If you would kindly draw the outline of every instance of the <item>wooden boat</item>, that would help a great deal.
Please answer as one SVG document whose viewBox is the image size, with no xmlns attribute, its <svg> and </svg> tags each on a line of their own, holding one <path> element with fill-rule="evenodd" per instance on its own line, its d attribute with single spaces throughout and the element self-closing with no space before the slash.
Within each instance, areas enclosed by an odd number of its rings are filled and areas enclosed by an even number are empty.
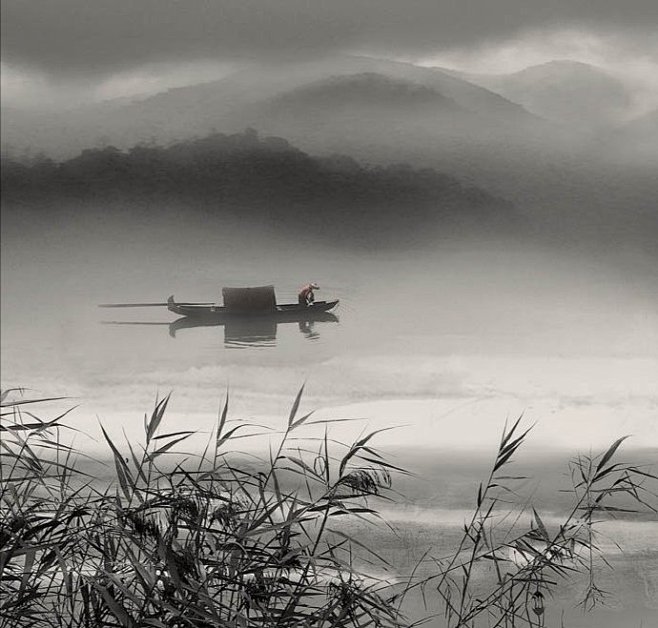
<svg viewBox="0 0 658 628">
<path fill-rule="evenodd" d="M 182 317 L 179 327 L 230 324 L 234 326 L 240 321 L 250 324 L 256 321 L 269 321 L 275 325 L 279 322 L 294 322 L 303 323 L 317 321 L 338 321 L 337 317 L 329 312 L 338 305 L 339 300 L 325 301 L 316 301 L 309 305 L 294 303 L 277 305 L 274 285 L 243 288 L 222 288 L 223 305 L 213 303 L 177 302 L 172 294 L 165 303 L 108 303 L 98 305 L 103 308 L 166 307 L 170 311 Z M 187 320 L 191 324 L 183 324 Z"/>
<path fill-rule="evenodd" d="M 168 310 L 180 316 L 196 319 L 217 320 L 239 318 L 248 318 L 269 319 L 274 321 L 287 322 L 320 320 L 326 317 L 328 312 L 338 305 L 339 300 L 327 301 L 317 301 L 308 306 L 297 304 L 279 304 L 267 309 L 239 309 L 217 305 L 202 305 L 177 303 L 173 295 L 167 299 L 167 306 Z"/>
</svg>

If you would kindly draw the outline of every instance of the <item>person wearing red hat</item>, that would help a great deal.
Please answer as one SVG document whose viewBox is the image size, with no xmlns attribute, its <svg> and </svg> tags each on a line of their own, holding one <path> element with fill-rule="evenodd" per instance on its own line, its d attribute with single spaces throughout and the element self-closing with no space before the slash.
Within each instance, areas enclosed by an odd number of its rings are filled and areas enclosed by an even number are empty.
<svg viewBox="0 0 658 628">
<path fill-rule="evenodd" d="M 314 290 L 319 290 L 319 285 L 313 282 L 312 282 L 302 287 L 298 295 L 298 303 L 307 307 L 313 304 L 314 300 Z"/>
</svg>

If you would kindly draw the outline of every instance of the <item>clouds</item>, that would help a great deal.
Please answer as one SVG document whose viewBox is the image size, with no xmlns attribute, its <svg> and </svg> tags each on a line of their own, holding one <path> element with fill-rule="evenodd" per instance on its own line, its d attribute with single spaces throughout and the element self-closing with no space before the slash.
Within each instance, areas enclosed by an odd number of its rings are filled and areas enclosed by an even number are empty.
<svg viewBox="0 0 658 628">
<path fill-rule="evenodd" d="M 636 47 L 639 54 L 658 54 L 658 8 L 654 0 L 503 0 L 234 0 L 3 0 L 2 50 L 5 63 L 38 69 L 48 74 L 87 76 L 108 75 L 151 63 L 183 63 L 203 59 L 241 59 L 304 58 L 336 52 L 360 52 L 390 55 L 427 55 L 457 48 L 491 45 L 529 31 L 571 28 L 618 37 L 625 47 Z"/>
<path fill-rule="evenodd" d="M 347 14 L 333 16 L 300 0 L 285 0 L 281 3 L 249 0 L 211 2 L 206 0 L 188 0 L 181 2 L 170 0 L 61 0 L 55 1 L 23 0 L 11 1 L 4 5 L 2 42 L 4 60 L 9 64 L 36 67 L 53 73 L 109 73 L 148 63 L 189 61 L 201 58 L 248 58 L 291 54 L 302 55 L 343 47 L 350 41 L 352 29 Z"/>
<path fill-rule="evenodd" d="M 653 107 L 658 100 L 658 4 L 653 0 L 494 0 L 2 0 L 2 103 L 17 107 L 56 108 L 117 97 L 151 93 L 224 76 L 228 69 L 249 62 L 303 61 L 337 53 L 355 53 L 447 66 L 467 71 L 505 72 L 554 59 L 571 59 L 598 65 L 633 83 L 641 111 Z"/>
</svg>

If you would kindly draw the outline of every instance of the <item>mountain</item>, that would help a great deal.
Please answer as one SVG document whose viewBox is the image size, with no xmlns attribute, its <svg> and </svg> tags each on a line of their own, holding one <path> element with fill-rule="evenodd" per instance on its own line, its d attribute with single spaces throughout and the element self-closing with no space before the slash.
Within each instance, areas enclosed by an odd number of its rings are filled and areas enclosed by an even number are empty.
<svg viewBox="0 0 658 628">
<path fill-rule="evenodd" d="M 435 89 L 427 86 L 373 72 L 365 72 L 356 74 L 335 76 L 300 87 L 273 99 L 275 105 L 282 108 L 303 109 L 333 109 L 337 107 L 345 108 L 355 106 L 362 106 L 370 108 L 396 108 L 401 107 L 411 112 L 418 108 L 422 109 L 427 108 L 452 112 L 462 110 L 454 100 L 443 95 Z"/>
<path fill-rule="evenodd" d="M 452 72 L 439 68 L 430 68 L 418 66 L 408 63 L 365 57 L 353 57 L 342 71 L 343 73 L 354 72 L 371 72 L 381 74 L 391 78 L 407 81 L 433 89 L 455 102 L 464 109 L 481 116 L 493 119 L 504 119 L 517 122 L 522 120 L 529 121 L 535 118 L 521 106 L 482 86 L 463 78 L 455 76 Z"/>
<path fill-rule="evenodd" d="M 631 97 L 623 82 L 594 66 L 574 61 L 552 61 L 540 65 L 532 66 L 511 74 L 492 75 L 457 73 L 459 77 L 497 92 L 506 98 L 523 106 L 529 111 L 548 120 L 583 129 L 593 129 L 618 124 L 631 107 Z"/>
<path fill-rule="evenodd" d="M 76 157 L 59 162 L 37 158 L 26 163 L 4 158 L 2 165 L 3 198 L 9 210 L 29 205 L 53 207 L 66 206 L 73 202 L 79 211 L 104 211 L 114 205 L 146 208 L 155 217 L 161 208 L 179 204 L 187 211 L 238 219 L 249 224 L 270 224 L 307 233 L 315 231 L 324 237 L 333 236 L 395 239 L 402 235 L 416 238 L 439 228 L 469 226 L 480 228 L 499 223 L 515 224 L 515 214 L 511 204 L 473 186 L 466 186 L 454 178 L 430 169 L 418 169 L 402 164 L 375 167 L 363 165 L 346 155 L 316 157 L 298 149 L 281 137 L 261 137 L 252 129 L 231 135 L 216 133 L 202 138 L 161 146 L 135 146 L 125 152 L 113 147 L 85 150 Z"/>
<path fill-rule="evenodd" d="M 598 163 L 601 159 L 598 145 L 593 150 L 589 133 L 576 133 L 575 128 L 542 119 L 521 105 L 446 70 L 381 59 L 338 56 L 310 62 L 245 66 L 221 80 L 169 90 L 147 98 L 82 107 L 38 120 L 18 118 L 3 126 L 3 148 L 14 143 L 12 154 L 21 154 L 24 144 L 58 158 L 68 158 L 89 147 L 115 146 L 123 150 L 140 143 L 145 146 L 178 143 L 213 132 L 233 134 L 251 127 L 266 135 L 284 137 L 305 152 L 320 155 L 346 153 L 363 162 L 384 165 L 405 162 L 419 168 L 432 168 L 507 199 L 530 212 L 554 212 L 558 206 L 571 217 L 582 212 L 580 199 L 596 197 L 602 199 L 590 204 L 594 215 L 597 205 L 620 205 L 612 200 L 615 195 L 627 204 L 626 188 L 640 189 L 634 182 L 607 185 L 608 176 L 601 176 Z M 605 145 L 606 153 L 617 150 L 613 143 Z M 555 63 L 543 71 L 555 72 Z"/>
<path fill-rule="evenodd" d="M 454 128 L 458 118 L 471 115 L 454 101 L 432 88 L 410 81 L 389 77 L 378 73 L 369 72 L 334 76 L 309 83 L 242 109 L 239 116 L 241 123 L 261 129 L 266 132 L 284 135 L 310 148 L 333 152 L 343 150 L 359 152 L 364 146 L 383 146 L 394 137 L 399 141 L 407 142 L 419 127 L 426 134 L 436 135 L 444 127 Z"/>
<path fill-rule="evenodd" d="M 301 63 L 245 66 L 219 81 L 173 89 L 144 99 L 83 107 L 26 126 L 14 125 L 9 134 L 3 132 L 3 141 L 30 142 L 32 146 L 58 158 L 67 158 L 89 147 L 127 149 L 139 143 L 145 146 L 181 142 L 216 131 L 230 135 L 251 127 L 266 135 L 284 137 L 304 151 L 319 155 L 346 153 L 362 162 L 386 165 L 405 162 L 419 168 L 432 168 L 511 201 L 521 207 L 529 202 L 551 204 L 549 195 L 580 166 L 582 160 L 564 157 L 571 150 L 572 136 L 498 94 L 440 69 L 419 67 L 408 63 L 362 57 L 335 57 Z"/>
<path fill-rule="evenodd" d="M 222 80 L 169 90 L 147 98 L 105 103 L 39 117 L 33 112 L 3 110 L 3 152 L 20 156 L 25 146 L 65 160 L 85 149 L 114 146 L 124 151 L 138 144 L 141 152 L 171 144 L 180 146 L 214 132 L 233 135 L 251 127 L 266 135 L 283 137 L 306 153 L 324 157 L 345 152 L 360 162 L 387 168 L 402 161 L 421 172 L 427 167 L 511 202 L 544 229 L 551 223 L 577 239 L 597 228 L 612 233 L 643 222 L 655 205 L 656 189 L 655 176 L 633 152 L 644 143 L 648 152 L 652 117 L 607 131 L 584 128 L 583 116 L 595 126 L 613 118 L 626 101 L 616 82 L 588 65 L 557 62 L 501 77 L 457 76 L 449 70 L 365 57 L 335 57 L 301 63 L 244 66 Z M 331 197 L 331 188 L 310 175 L 312 169 L 302 169 L 299 174 L 318 184 L 317 190 Z M 508 80 L 518 100 L 526 100 L 527 108 L 500 94 Z M 404 195 L 399 187 L 392 197 L 404 207 Z M 119 156 L 116 161 L 122 168 L 136 164 Z M 654 233 L 645 221 L 636 231 Z M 245 161 L 245 168 L 257 167 L 252 161 Z M 306 198 L 299 187 L 293 195 Z M 542 118 L 539 114 L 561 120 L 557 122 Z M 42 160 L 43 173 L 49 168 Z"/>
<path fill-rule="evenodd" d="M 281 65 L 245 67 L 218 81 L 174 89 L 134 103 L 124 110 L 143 120 L 149 117 L 162 119 L 166 115 L 174 122 L 178 119 L 193 117 L 204 124 L 221 122 L 227 114 L 236 114 L 246 106 L 266 103 L 289 94 L 314 93 L 316 99 L 322 96 L 339 99 L 344 98 L 353 101 L 359 92 L 359 100 L 391 97 L 403 104 L 400 99 L 407 98 L 406 102 L 426 96 L 435 99 L 444 98 L 473 113 L 487 117 L 508 118 L 531 117 L 523 108 L 486 89 L 455 77 L 444 71 L 419 67 L 412 64 L 362 57 L 341 57 L 316 61 Z"/>
<path fill-rule="evenodd" d="M 451 114 L 458 110 L 471 114 L 474 124 L 489 120 L 490 126 L 532 124 L 534 119 L 521 107 L 488 90 L 438 70 L 417 67 L 410 64 L 360 57 L 339 57 L 320 61 L 281 65 L 245 67 L 218 81 L 173 89 L 147 98 L 90 105 L 55 114 L 21 116 L 12 111 L 7 114 L 2 146 L 12 145 L 19 151 L 29 145 L 33 151 L 42 151 L 57 157 L 69 156 L 87 147 L 111 144 L 126 148 L 136 141 L 173 141 L 214 131 L 236 132 L 248 126 L 302 140 L 301 134 L 288 126 L 268 126 L 270 114 L 280 114 L 285 105 L 295 103 L 297 112 L 313 116 L 320 110 L 327 111 L 338 103 L 343 113 L 351 107 L 360 110 L 354 114 L 363 115 L 367 106 L 380 110 L 396 108 L 402 117 L 408 107 L 407 120 L 419 109 L 435 107 L 435 113 Z M 336 128 L 330 130 L 339 139 L 343 130 Z M 367 127 L 372 120 L 366 116 L 362 122 Z"/>
</svg>

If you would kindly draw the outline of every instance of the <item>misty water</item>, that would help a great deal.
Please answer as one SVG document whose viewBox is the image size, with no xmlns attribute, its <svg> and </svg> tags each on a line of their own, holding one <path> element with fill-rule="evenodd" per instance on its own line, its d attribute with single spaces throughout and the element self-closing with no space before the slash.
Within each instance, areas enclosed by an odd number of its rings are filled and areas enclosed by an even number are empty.
<svg viewBox="0 0 658 628">
<path fill-rule="evenodd" d="M 413 244 L 368 250 L 313 233 L 289 236 L 272 225 L 259 228 L 165 210 L 157 220 L 126 208 L 119 212 L 92 212 L 72 220 L 66 211 L 26 211 L 4 219 L 2 250 L 2 386 L 28 386 L 30 395 L 67 396 L 61 407 L 78 405 L 69 422 L 82 431 L 75 444 L 97 456 L 107 453 L 99 439 L 99 421 L 115 438 L 140 438 L 143 415 L 158 397 L 173 392 L 166 425 L 209 434 L 228 389 L 231 416 L 281 427 L 300 386 L 305 383 L 303 410 L 316 410 L 319 417 L 361 419 L 336 428 L 336 437 L 347 440 L 367 429 L 399 426 L 381 435 L 376 443 L 398 463 L 421 473 L 417 483 L 405 481 L 402 502 L 386 512 L 400 534 L 377 532 L 376 542 L 403 572 L 430 546 L 447 549 L 459 531 L 506 420 L 523 414 L 528 425 L 537 422 L 521 460 L 544 483 L 535 487 L 547 519 L 559 512 L 562 503 L 552 497 L 565 483 L 566 462 L 576 451 L 602 450 L 621 435 L 632 434 L 627 448 L 645 462 L 655 462 L 658 449 L 658 270 L 652 260 L 634 251 L 595 252 L 488 236 L 441 237 L 431 246 Z M 99 302 L 162 302 L 172 293 L 181 301 L 220 301 L 222 286 L 275 285 L 279 302 L 295 302 L 298 287 L 311 280 L 321 284 L 317 299 L 340 299 L 336 321 L 303 326 L 289 324 L 239 331 L 218 327 L 170 328 L 176 317 L 164 308 L 102 310 Z M 604 588 L 612 590 L 611 608 L 588 617 L 568 609 L 569 626 L 647 626 L 658 619 L 658 526 L 655 520 L 606 522 L 604 545 L 615 570 L 603 575 Z M 564 590 L 563 601 L 569 609 L 577 592 Z M 613 546 L 618 539 L 625 554 Z"/>
</svg>

